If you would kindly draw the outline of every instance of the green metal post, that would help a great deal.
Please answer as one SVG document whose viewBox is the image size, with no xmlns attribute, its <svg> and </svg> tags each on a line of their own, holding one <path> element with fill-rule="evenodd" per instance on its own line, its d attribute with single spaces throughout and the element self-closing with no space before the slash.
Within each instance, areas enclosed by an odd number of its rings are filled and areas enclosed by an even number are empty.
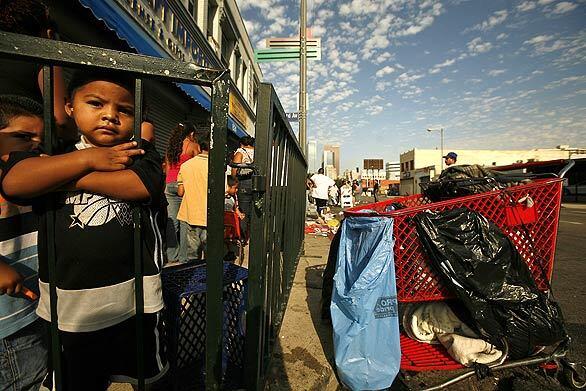
<svg viewBox="0 0 586 391">
<path fill-rule="evenodd" d="M 223 302 L 222 298 L 223 286 L 224 227 L 223 222 L 226 161 L 226 149 L 228 125 L 229 85 L 229 77 L 227 71 L 213 82 L 212 101 L 212 118 L 208 167 L 207 232 L 207 251 L 206 255 L 207 275 L 206 308 L 206 390 L 217 390 L 221 388 L 222 360 Z"/>
<path fill-rule="evenodd" d="M 144 304 L 143 281 L 142 241 L 141 224 L 141 208 L 138 204 L 133 207 L 133 219 L 134 233 L 133 233 L 135 281 L 136 339 L 138 391 L 144 391 L 145 387 L 144 364 Z M 142 100 L 142 93 L 143 91 L 141 79 L 135 79 L 134 122 L 134 139 L 137 143 L 137 148 L 141 147 Z"/>
<path fill-rule="evenodd" d="M 46 198 L 48 204 L 46 225 L 47 233 L 47 248 L 48 252 L 47 257 L 48 262 L 49 288 L 51 319 L 50 329 L 51 339 L 51 358 L 55 379 L 55 387 L 57 391 L 62 390 L 61 346 L 58 326 L 57 297 L 56 251 L 55 246 L 55 197 L 52 195 Z M 55 139 L 53 121 L 54 104 L 53 71 L 52 66 L 43 66 L 43 90 L 44 112 L 44 138 L 47 149 L 47 153 L 51 156 L 54 152 L 53 147 Z"/>
</svg>

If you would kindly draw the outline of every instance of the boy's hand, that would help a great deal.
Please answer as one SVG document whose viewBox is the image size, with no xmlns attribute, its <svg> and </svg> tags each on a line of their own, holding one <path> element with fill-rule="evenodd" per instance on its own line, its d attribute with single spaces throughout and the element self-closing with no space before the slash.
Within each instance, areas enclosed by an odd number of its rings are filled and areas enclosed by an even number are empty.
<svg viewBox="0 0 586 391">
<path fill-rule="evenodd" d="M 6 294 L 13 295 L 21 292 L 22 288 L 22 277 L 16 270 L 4 263 L 0 261 L 0 295 Z"/>
<path fill-rule="evenodd" d="M 144 154 L 144 150 L 134 148 L 137 146 L 137 142 L 130 142 L 111 147 L 102 147 L 90 148 L 82 150 L 86 162 L 92 171 L 116 171 L 126 169 L 133 161 L 132 157 L 135 156 Z"/>
</svg>

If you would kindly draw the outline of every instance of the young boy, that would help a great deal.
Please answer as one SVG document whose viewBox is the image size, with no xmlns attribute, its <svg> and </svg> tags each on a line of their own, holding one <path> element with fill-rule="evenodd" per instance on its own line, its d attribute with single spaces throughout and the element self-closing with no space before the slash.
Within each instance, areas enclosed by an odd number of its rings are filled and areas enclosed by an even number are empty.
<svg viewBox="0 0 586 391">
<path fill-rule="evenodd" d="M 231 220 L 233 223 L 237 223 L 239 228 L 236 232 L 236 228 L 229 226 L 225 226 L 225 241 L 227 248 L 227 253 L 224 258 L 224 261 L 233 262 L 237 259 L 236 254 L 238 248 L 234 240 L 234 239 L 240 232 L 244 232 L 240 227 L 245 215 L 238 209 L 237 195 L 239 184 L 239 182 L 236 176 L 228 175 L 226 181 L 227 187 L 225 195 L 225 200 L 224 211 L 229 212 L 236 213 L 237 219 Z"/>
<path fill-rule="evenodd" d="M 54 246 L 56 256 L 57 312 L 61 341 L 63 382 L 64 390 L 106 390 L 110 381 L 136 382 L 135 296 L 134 288 L 133 235 L 132 207 L 139 204 L 141 211 L 144 300 L 144 363 L 146 383 L 152 383 L 163 375 L 167 368 L 160 345 L 160 318 L 158 313 L 163 307 L 160 274 L 163 258 L 160 230 L 156 223 L 163 194 L 163 177 L 160 157 L 150 143 L 144 141 L 140 150 L 132 140 L 134 117 L 133 81 L 113 72 L 92 71 L 75 75 L 69 85 L 69 100 L 66 104 L 66 112 L 74 121 L 82 137 L 78 143 L 64 148 L 63 154 L 41 158 L 38 153 L 11 153 L 1 176 L 3 194 L 9 199 L 32 203 L 34 211 L 40 216 L 39 235 L 39 255 L 40 299 L 37 315 L 51 322 L 48 276 L 48 246 Z M 54 198 L 55 243 L 48 243 L 46 227 L 51 198 Z"/>
<path fill-rule="evenodd" d="M 0 372 L 0 390 L 27 390 L 38 389 L 46 372 L 47 361 L 47 348 L 42 325 L 35 312 L 38 301 L 30 294 L 26 297 L 27 292 L 38 292 L 38 271 L 37 240 L 38 220 L 29 207 L 20 207 L 0 198 L 0 362 L 4 368 Z M 21 151 L 26 152 L 35 148 L 41 140 L 43 129 L 43 110 L 40 104 L 28 98 L 11 95 L 0 95 L 0 170 L 3 170 L 5 160 L 11 152 Z"/>
<path fill-rule="evenodd" d="M 188 160 L 182 164 L 178 176 L 178 195 L 182 197 L 181 203 L 177 217 L 180 222 L 187 233 L 187 245 L 184 250 L 180 251 L 179 258 L 180 262 L 187 262 L 193 260 L 198 261 L 204 259 L 207 245 L 207 201 L 208 179 L 208 167 L 209 135 L 203 135 L 197 138 L 201 151 L 198 155 Z"/>
</svg>

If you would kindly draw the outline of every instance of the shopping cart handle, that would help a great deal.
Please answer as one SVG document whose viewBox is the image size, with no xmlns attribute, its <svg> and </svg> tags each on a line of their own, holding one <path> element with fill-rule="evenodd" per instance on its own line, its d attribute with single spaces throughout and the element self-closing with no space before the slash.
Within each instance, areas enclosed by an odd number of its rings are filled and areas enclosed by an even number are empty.
<svg viewBox="0 0 586 391">
<path fill-rule="evenodd" d="M 558 173 L 558 177 L 560 178 L 564 178 L 565 174 L 575 165 L 575 161 L 570 159 L 567 162 L 566 166 Z"/>
</svg>

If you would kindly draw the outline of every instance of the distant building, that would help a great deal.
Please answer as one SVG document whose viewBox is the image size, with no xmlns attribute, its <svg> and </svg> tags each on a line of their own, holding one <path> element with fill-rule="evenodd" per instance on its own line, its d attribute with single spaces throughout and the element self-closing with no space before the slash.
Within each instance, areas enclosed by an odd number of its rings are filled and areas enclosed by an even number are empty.
<svg viewBox="0 0 586 391">
<path fill-rule="evenodd" d="M 324 145 L 323 150 L 323 158 L 322 165 L 324 168 L 328 165 L 332 165 L 335 169 L 336 175 L 335 175 L 336 179 L 341 171 L 340 164 L 340 147 L 335 145 Z"/>
<path fill-rule="evenodd" d="M 332 179 L 336 179 L 338 178 L 337 171 L 333 165 L 326 165 L 324 169 L 324 175 L 325 175 Z"/>
<path fill-rule="evenodd" d="M 308 140 L 307 145 L 307 150 L 308 168 L 308 172 L 313 173 L 317 172 L 318 168 L 317 157 L 317 141 L 315 140 Z"/>
<path fill-rule="evenodd" d="M 385 168 L 386 178 L 388 180 L 399 181 L 400 179 L 400 162 L 396 162 L 390 163 L 390 162 L 385 164 Z"/>
<path fill-rule="evenodd" d="M 488 167 L 530 162 L 551 160 L 584 157 L 584 155 L 578 155 L 576 151 L 582 154 L 581 150 L 567 146 L 560 146 L 556 148 L 524 150 L 463 150 L 444 148 L 444 154 L 452 150 L 458 154 L 456 165 L 469 164 L 477 164 Z M 440 174 L 442 169 L 442 155 L 440 151 L 435 149 L 413 149 L 400 154 L 400 195 L 411 194 L 416 194 L 420 192 L 420 183 L 429 181 Z"/>
<path fill-rule="evenodd" d="M 366 170 L 380 170 L 384 169 L 384 163 L 383 159 L 364 159 L 363 162 L 363 168 Z"/>
</svg>

